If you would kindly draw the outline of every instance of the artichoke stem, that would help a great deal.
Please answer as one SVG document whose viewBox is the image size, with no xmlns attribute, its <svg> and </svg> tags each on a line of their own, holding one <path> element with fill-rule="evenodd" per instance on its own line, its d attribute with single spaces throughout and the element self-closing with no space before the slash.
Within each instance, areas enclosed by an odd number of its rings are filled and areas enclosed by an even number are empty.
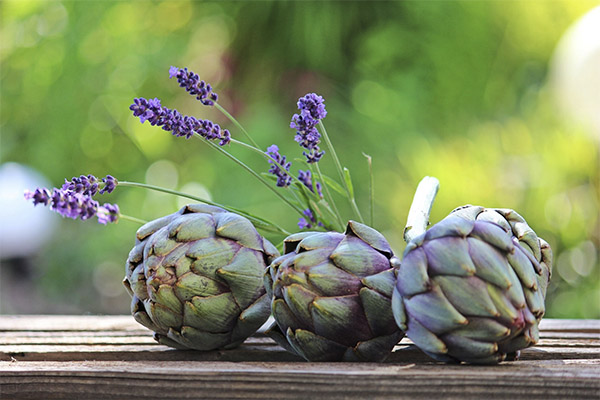
<svg viewBox="0 0 600 400">
<path fill-rule="evenodd" d="M 439 183 L 438 178 L 426 176 L 420 182 L 415 193 L 409 212 L 405 229 L 404 230 L 404 240 L 408 243 L 425 232 L 428 225 L 431 209 L 439 188 Z"/>
</svg>

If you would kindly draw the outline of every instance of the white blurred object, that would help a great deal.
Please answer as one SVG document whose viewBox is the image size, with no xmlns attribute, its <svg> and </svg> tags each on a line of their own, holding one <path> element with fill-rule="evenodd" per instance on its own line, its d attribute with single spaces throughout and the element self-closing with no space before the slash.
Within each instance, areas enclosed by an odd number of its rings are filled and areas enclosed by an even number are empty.
<svg viewBox="0 0 600 400">
<path fill-rule="evenodd" d="M 551 82 L 558 98 L 559 103 L 574 119 L 590 128 L 595 137 L 600 140 L 600 7 L 596 7 L 587 13 L 572 25 L 561 39 L 555 51 L 551 65 Z"/>
<path fill-rule="evenodd" d="M 0 259 L 5 259 L 17 257 L 24 257 L 35 254 L 50 238 L 55 230 L 59 217 L 42 205 L 34 207 L 33 203 L 24 198 L 24 191 L 28 189 L 33 191 L 38 187 L 50 187 L 46 179 L 38 172 L 28 167 L 11 162 L 0 165 Z"/>
</svg>

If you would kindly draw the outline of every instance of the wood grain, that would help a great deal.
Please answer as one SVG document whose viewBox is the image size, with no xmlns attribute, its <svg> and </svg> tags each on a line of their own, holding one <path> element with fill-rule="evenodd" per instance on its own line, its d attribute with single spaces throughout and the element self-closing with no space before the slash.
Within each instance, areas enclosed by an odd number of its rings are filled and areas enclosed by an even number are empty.
<svg viewBox="0 0 600 400">
<path fill-rule="evenodd" d="M 460 398 L 600 399 L 600 320 L 542 320 L 540 342 L 534 347 L 524 350 L 519 361 L 502 363 L 496 366 L 449 365 L 435 362 L 421 352 L 407 338 L 403 339 L 385 363 L 308 363 L 285 351 L 264 335 L 258 333 L 236 349 L 206 352 L 175 350 L 155 343 L 149 331 L 139 325 L 129 316 L 0 316 L 0 399 L 63 399 L 67 398 L 114 399 L 176 399 L 199 398 L 295 399 L 318 398 L 337 399 Z"/>
</svg>

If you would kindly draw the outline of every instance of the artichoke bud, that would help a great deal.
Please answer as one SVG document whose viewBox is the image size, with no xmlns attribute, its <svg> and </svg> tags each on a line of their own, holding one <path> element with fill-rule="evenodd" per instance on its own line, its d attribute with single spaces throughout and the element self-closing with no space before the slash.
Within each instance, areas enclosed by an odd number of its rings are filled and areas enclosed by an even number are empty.
<svg viewBox="0 0 600 400">
<path fill-rule="evenodd" d="M 132 298 L 131 311 L 136 321 L 155 332 L 155 338 L 158 342 L 175 348 L 205 350 L 236 347 L 256 331 L 268 319 L 270 312 L 270 299 L 266 294 L 263 284 L 263 276 L 266 268 L 279 254 L 274 246 L 260 235 L 249 220 L 241 216 L 213 206 L 197 204 L 185 206 L 177 212 L 147 223 L 137 231 L 135 245 L 128 256 L 124 284 Z"/>
<path fill-rule="evenodd" d="M 267 333 L 283 347 L 309 361 L 383 361 L 391 352 L 403 335 L 396 325 L 391 309 L 391 297 L 395 280 L 394 266 L 398 262 L 385 238 L 377 231 L 365 225 L 350 220 L 345 233 L 331 232 L 302 232 L 290 236 L 283 241 L 285 254 L 274 260 L 265 273 L 265 287 L 270 298 L 273 316 L 276 321 Z"/>
<path fill-rule="evenodd" d="M 441 361 L 463 362 L 487 364 L 515 358 L 519 350 L 535 344 L 539 338 L 538 325 L 545 312 L 544 301 L 552 266 L 552 252 L 549 245 L 537 236 L 522 217 L 513 210 L 501 209 L 487 209 L 475 206 L 465 206 L 456 209 L 447 217 L 408 244 L 397 272 L 397 280 L 393 291 L 392 308 L 397 323 L 414 343 L 430 356 Z"/>
</svg>

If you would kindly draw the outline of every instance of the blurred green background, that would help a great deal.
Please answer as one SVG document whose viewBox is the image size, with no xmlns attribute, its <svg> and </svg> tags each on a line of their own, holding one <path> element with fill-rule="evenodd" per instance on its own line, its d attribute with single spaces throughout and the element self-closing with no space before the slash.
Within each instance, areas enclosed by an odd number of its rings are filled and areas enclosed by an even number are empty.
<svg viewBox="0 0 600 400">
<path fill-rule="evenodd" d="M 324 122 L 344 164 L 351 167 L 361 209 L 368 208 L 367 169 L 362 151 L 373 157 L 376 196 L 375 227 L 382 231 L 399 254 L 404 249 L 401 233 L 416 184 L 425 174 L 438 177 L 442 185 L 431 216 L 434 223 L 462 204 L 512 208 L 522 214 L 537 233 L 551 244 L 555 255 L 554 275 L 548 294 L 548 318 L 600 318 L 599 155 L 598 137 L 562 113 L 548 84 L 550 60 L 561 37 L 572 23 L 596 5 L 598 1 L 424 2 L 351 2 L 33 1 L 1 1 L 1 161 L 22 163 L 43 173 L 54 187 L 65 179 L 87 173 L 181 189 L 276 220 L 289 230 L 295 229 L 298 216 L 234 164 L 198 140 L 178 139 L 133 117 L 128 109 L 134 97 L 160 97 L 164 105 L 201 118 L 211 118 L 242 137 L 217 111 L 200 105 L 168 78 L 169 66 L 188 67 L 212 84 L 222 103 L 265 148 L 275 142 L 290 159 L 302 156 L 289 123 L 299 97 L 310 91 L 325 96 L 328 115 Z M 126 220 L 110 226 L 58 218 L 57 226 L 49 241 L 37 253 L 25 259 L 3 258 L 0 277 L 0 313 L 129 313 L 129 298 L 121 284 L 127 256 L 139 226 Z M 176 211 L 185 200 L 133 188 L 119 188 L 103 201 L 118 203 L 123 213 L 149 220 Z M 259 171 L 269 169 L 263 159 L 232 146 L 230 151 Z M 325 158 L 321 167 L 335 175 L 331 159 Z"/>
</svg>

